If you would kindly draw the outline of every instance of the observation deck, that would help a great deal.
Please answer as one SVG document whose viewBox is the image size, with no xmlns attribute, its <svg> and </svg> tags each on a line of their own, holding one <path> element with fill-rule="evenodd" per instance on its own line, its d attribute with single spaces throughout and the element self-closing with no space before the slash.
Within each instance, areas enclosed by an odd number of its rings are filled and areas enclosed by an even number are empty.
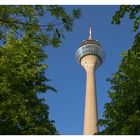
<svg viewBox="0 0 140 140">
<path fill-rule="evenodd" d="M 104 62 L 105 58 L 105 54 L 102 47 L 101 48 L 101 44 L 96 40 L 92 39 L 91 30 L 91 29 L 90 27 L 89 34 L 89 38 L 87 40 L 83 41 L 81 45 L 80 44 L 80 48 L 76 51 L 76 58 L 78 63 L 81 64 L 81 60 L 84 56 L 89 55 L 93 55 L 98 56 L 96 57 L 100 60 L 97 62 L 97 66 L 96 66 L 97 68 Z"/>
</svg>

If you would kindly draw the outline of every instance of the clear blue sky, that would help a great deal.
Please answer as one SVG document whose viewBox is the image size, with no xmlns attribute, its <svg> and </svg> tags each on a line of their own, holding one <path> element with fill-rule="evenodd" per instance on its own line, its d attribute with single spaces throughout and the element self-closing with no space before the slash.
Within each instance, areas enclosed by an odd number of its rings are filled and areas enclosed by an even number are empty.
<svg viewBox="0 0 140 140">
<path fill-rule="evenodd" d="M 83 16 L 78 21 L 77 19 L 74 25 L 73 32 L 66 33 L 66 38 L 63 43 L 63 44 L 60 48 L 56 49 L 49 47 L 47 48 L 47 52 L 49 56 L 47 60 L 48 68 L 46 72 L 47 77 L 51 79 L 50 85 L 53 85 L 58 91 L 58 93 L 54 93 L 49 90 L 45 96 L 46 102 L 50 107 L 50 119 L 55 120 L 55 125 L 59 132 L 64 135 L 81 135 L 83 131 L 84 107 L 85 89 L 86 73 L 79 64 L 77 64 L 75 57 L 75 52 L 79 47 L 83 40 L 88 38 L 88 29 L 90 25 L 93 27 L 93 37 L 99 41 L 104 49 L 106 54 L 106 58 L 105 62 L 96 72 L 97 97 L 98 111 L 98 115 L 101 119 L 103 114 L 104 108 L 104 104 L 110 100 L 108 97 L 107 91 L 111 85 L 106 81 L 106 78 L 111 77 L 112 73 L 116 72 L 120 63 L 121 58 L 120 53 L 126 50 L 131 47 L 134 36 L 134 33 L 132 33 L 132 22 L 126 17 L 119 26 L 112 25 L 111 23 L 112 17 L 114 13 L 120 6 L 64 6 L 68 12 L 73 8 L 79 7 L 82 11 Z"/>
</svg>

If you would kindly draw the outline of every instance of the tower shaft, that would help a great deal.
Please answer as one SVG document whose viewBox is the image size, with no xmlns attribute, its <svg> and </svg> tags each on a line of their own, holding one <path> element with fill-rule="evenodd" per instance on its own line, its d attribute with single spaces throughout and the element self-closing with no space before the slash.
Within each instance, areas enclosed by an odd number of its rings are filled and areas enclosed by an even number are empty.
<svg viewBox="0 0 140 140">
<path fill-rule="evenodd" d="M 97 60 L 97 57 L 92 55 L 88 55 L 84 57 L 83 57 L 81 61 L 81 65 L 85 68 L 86 72 L 86 93 L 85 104 L 84 121 L 84 129 L 83 131 L 84 135 L 92 135 L 98 132 L 97 121 L 98 120 L 97 113 L 96 96 L 96 91 L 95 74 L 95 68 Z"/>
<path fill-rule="evenodd" d="M 97 113 L 96 98 L 96 91 L 95 80 L 95 76 L 94 71 L 88 71 L 86 72 L 87 74 L 86 87 L 86 91 L 85 106 L 84 122 L 84 135 L 92 135 L 98 132 L 97 123 Z"/>
<path fill-rule="evenodd" d="M 76 52 L 76 58 L 79 64 L 85 69 L 87 78 L 86 79 L 86 87 L 85 104 L 84 121 L 84 127 L 83 134 L 86 135 L 93 135 L 98 132 L 98 128 L 97 123 L 98 119 L 97 106 L 96 91 L 95 74 L 95 70 L 100 67 L 103 63 L 105 59 L 105 54 L 101 45 L 97 40 L 94 39 L 93 40 L 91 26 L 89 29 L 89 35 L 88 39 L 83 41 L 80 47 Z"/>
</svg>

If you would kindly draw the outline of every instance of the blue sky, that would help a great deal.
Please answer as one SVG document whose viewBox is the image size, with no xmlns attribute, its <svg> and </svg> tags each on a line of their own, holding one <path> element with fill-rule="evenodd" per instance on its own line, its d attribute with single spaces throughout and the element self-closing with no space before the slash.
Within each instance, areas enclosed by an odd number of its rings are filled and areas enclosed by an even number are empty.
<svg viewBox="0 0 140 140">
<path fill-rule="evenodd" d="M 104 5 L 96 6 L 97 5 L 89 6 L 90 5 L 84 6 L 80 6 L 64 6 L 68 12 L 73 8 L 81 8 L 82 12 L 82 17 L 78 20 L 75 21 L 74 27 L 72 32 L 65 34 L 66 38 L 63 43 L 63 44 L 60 48 L 56 49 L 49 47 L 47 48 L 47 52 L 49 56 L 47 60 L 48 68 L 46 72 L 46 76 L 51 79 L 50 85 L 53 85 L 58 91 L 58 93 L 54 93 L 49 90 L 45 96 L 46 102 L 50 107 L 50 119 L 55 120 L 55 125 L 60 134 L 67 135 L 81 135 L 83 132 L 84 110 L 85 86 L 86 78 L 86 74 L 84 70 L 76 61 L 75 56 L 75 51 L 79 48 L 82 41 L 88 38 L 88 29 L 91 25 L 93 29 L 93 38 L 98 40 L 102 46 L 106 54 L 106 59 L 104 63 L 96 72 L 97 99 L 98 111 L 98 115 L 99 119 L 102 118 L 104 109 L 104 103 L 111 101 L 108 97 L 107 91 L 111 85 L 105 80 L 109 77 L 111 77 L 112 73 L 116 72 L 120 63 L 121 58 L 120 54 L 124 51 L 131 47 L 133 39 L 135 34 L 131 31 L 133 26 L 131 21 L 126 17 L 123 19 L 121 25 L 117 26 L 111 24 L 112 17 L 116 10 L 118 10 L 119 6 L 102 6 Z"/>
</svg>

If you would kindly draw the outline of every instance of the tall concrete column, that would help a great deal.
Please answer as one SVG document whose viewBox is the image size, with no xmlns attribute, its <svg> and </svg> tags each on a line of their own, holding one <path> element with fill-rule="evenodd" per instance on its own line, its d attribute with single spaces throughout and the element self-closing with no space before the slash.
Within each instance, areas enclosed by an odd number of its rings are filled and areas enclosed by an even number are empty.
<svg viewBox="0 0 140 140">
<path fill-rule="evenodd" d="M 84 135 L 92 135 L 98 132 L 97 121 L 98 120 L 97 113 L 96 96 L 96 91 L 95 74 L 95 68 L 97 60 L 97 57 L 92 55 L 88 55 L 88 56 L 83 57 L 81 61 L 81 65 L 83 66 L 86 71 L 86 90 L 85 105 L 84 122 L 84 129 L 83 131 Z"/>
<path fill-rule="evenodd" d="M 92 135 L 98 132 L 97 122 L 98 118 L 97 108 L 96 101 L 97 103 L 96 96 L 96 91 L 95 74 L 95 70 L 101 66 L 104 61 L 105 57 L 105 55 L 103 49 L 98 41 L 92 38 L 91 26 L 89 29 L 89 35 L 88 39 L 83 41 L 80 47 L 76 52 L 76 58 L 79 64 L 85 69 L 87 78 L 86 81 L 86 87 L 85 104 L 84 122 L 84 130 L 83 134 L 86 135 Z"/>
</svg>

